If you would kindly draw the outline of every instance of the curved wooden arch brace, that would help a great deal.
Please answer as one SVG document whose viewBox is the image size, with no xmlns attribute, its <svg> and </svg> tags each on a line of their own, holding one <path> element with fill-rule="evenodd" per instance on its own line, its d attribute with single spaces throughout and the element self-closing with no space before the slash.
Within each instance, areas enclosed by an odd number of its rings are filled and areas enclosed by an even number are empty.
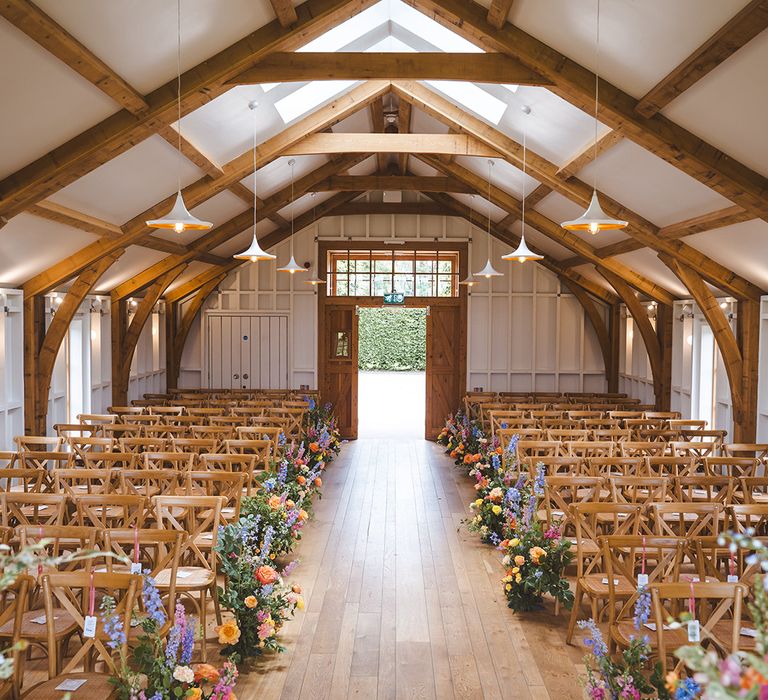
<svg viewBox="0 0 768 700">
<path fill-rule="evenodd" d="M 56 359 L 71 322 L 83 301 L 104 273 L 123 253 L 123 248 L 102 259 L 83 270 L 71 287 L 57 309 L 47 330 L 44 329 L 44 296 L 38 295 L 29 297 L 25 295 L 24 303 L 25 371 L 24 391 L 25 397 L 25 433 L 45 435 L 46 429 L 48 398 Z"/>
<path fill-rule="evenodd" d="M 712 331 L 722 357 L 729 383 L 733 408 L 734 442 L 755 443 L 756 433 L 759 344 L 759 302 L 741 300 L 738 305 L 737 334 L 734 333 L 729 321 L 716 298 L 697 272 L 675 260 L 664 257 L 663 261 L 672 269 L 689 291 L 705 318 Z"/>
<path fill-rule="evenodd" d="M 659 334 L 654 328 L 649 319 L 646 309 L 626 282 L 608 270 L 598 266 L 598 270 L 614 289 L 627 307 L 642 337 L 648 356 L 653 378 L 655 401 L 658 410 L 668 410 L 671 400 L 671 358 L 665 357 L 669 354 L 668 327 L 667 317 L 671 318 L 671 308 L 660 303 L 657 307 L 657 317 L 662 321 L 659 325 Z"/>
<path fill-rule="evenodd" d="M 198 313 L 209 296 L 226 277 L 229 272 L 223 272 L 203 285 L 189 302 L 181 318 L 181 322 L 176 328 L 176 319 L 180 302 L 175 302 L 169 305 L 171 312 L 166 314 L 166 327 L 167 331 L 166 350 L 166 387 L 171 388 L 177 388 L 182 354 L 189 332 Z"/>
<path fill-rule="evenodd" d="M 615 361 L 609 329 L 593 300 L 585 290 L 577 284 L 561 276 L 561 280 L 579 302 L 583 308 L 594 329 L 597 336 L 604 362 L 605 373 L 609 392 L 618 392 L 618 366 Z"/>
<path fill-rule="evenodd" d="M 139 304 L 130 324 L 126 331 L 126 302 L 124 298 L 113 298 L 112 307 L 112 405 L 126 405 L 131 363 L 139 337 L 155 305 L 170 284 L 186 269 L 187 264 L 174 268 L 158 279 L 148 288 L 144 297 Z"/>
</svg>

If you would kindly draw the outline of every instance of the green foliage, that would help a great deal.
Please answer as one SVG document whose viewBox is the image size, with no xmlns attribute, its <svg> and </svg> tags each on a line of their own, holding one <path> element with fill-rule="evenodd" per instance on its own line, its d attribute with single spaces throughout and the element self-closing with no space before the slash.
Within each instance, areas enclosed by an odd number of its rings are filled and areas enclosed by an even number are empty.
<svg viewBox="0 0 768 700">
<path fill-rule="evenodd" d="M 401 371 L 424 371 L 426 367 L 426 309 L 418 308 L 400 308 L 396 309 L 380 308 L 361 308 L 359 319 L 359 357 L 358 364 L 360 370 Z"/>
</svg>

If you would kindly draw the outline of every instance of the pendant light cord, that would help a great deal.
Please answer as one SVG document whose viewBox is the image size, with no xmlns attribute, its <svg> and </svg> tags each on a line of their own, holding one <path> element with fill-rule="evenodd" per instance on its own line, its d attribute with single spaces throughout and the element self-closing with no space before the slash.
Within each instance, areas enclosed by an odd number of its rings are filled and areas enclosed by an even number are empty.
<svg viewBox="0 0 768 700">
<path fill-rule="evenodd" d="M 177 118 L 178 148 L 179 156 L 182 156 L 181 105 L 181 0 L 177 0 Z M 177 169 L 177 187 L 179 192 L 181 192 L 181 158 L 179 158 L 179 163 Z"/>
<path fill-rule="evenodd" d="M 293 259 L 294 251 L 294 204 L 295 206 L 294 197 L 294 188 L 295 166 L 295 160 L 292 160 L 290 164 L 291 166 L 291 236 L 290 247 L 291 259 Z"/>
<path fill-rule="evenodd" d="M 522 196 L 521 209 L 521 242 L 524 242 L 525 224 L 526 192 L 526 165 L 527 143 L 527 124 L 526 120 L 528 114 L 524 111 L 523 124 L 523 158 L 522 162 L 523 168 Z"/>
<path fill-rule="evenodd" d="M 593 166 L 597 159 L 598 135 L 599 82 L 600 56 L 600 0 L 597 0 L 597 13 L 596 32 L 595 55 L 595 110 L 594 137 Z M 597 168 L 594 168 L 594 190 L 597 191 Z"/>
<path fill-rule="evenodd" d="M 257 203 L 258 199 L 257 194 L 257 171 L 256 167 L 257 163 L 256 154 L 257 130 L 256 113 L 254 108 L 253 113 L 253 147 L 252 151 L 253 157 L 253 169 L 254 185 L 253 183 L 254 199 L 253 207 L 254 215 L 254 238 L 256 238 L 257 220 Z"/>
<path fill-rule="evenodd" d="M 490 159 L 488 161 L 488 233 L 488 259 L 490 262 L 491 256 L 491 170 L 494 162 Z"/>
</svg>

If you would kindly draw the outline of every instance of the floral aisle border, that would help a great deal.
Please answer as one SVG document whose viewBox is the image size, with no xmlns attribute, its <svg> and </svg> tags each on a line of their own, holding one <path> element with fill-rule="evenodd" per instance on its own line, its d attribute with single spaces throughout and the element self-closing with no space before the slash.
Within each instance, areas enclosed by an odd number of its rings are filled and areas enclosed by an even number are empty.
<svg viewBox="0 0 768 700">
<path fill-rule="evenodd" d="M 754 528 L 747 528 L 744 533 L 728 533 L 717 539 L 726 559 L 740 556 L 746 566 L 754 569 L 753 600 L 748 606 L 755 626 L 755 652 L 740 651 L 720 658 L 707 643 L 713 642 L 702 626 L 702 640 L 679 648 L 673 653 L 680 662 L 675 669 L 663 676 L 660 663 L 651 664 L 652 646 L 645 630 L 659 624 L 668 630 L 686 628 L 693 620 L 691 613 L 683 612 L 676 618 L 657 619 L 651 625 L 651 591 L 638 583 L 638 595 L 634 610 L 634 627 L 637 633 L 626 650 L 612 658 L 598 626 L 593 619 L 579 621 L 579 627 L 588 633 L 585 643 L 589 652 L 585 658 L 586 676 L 581 680 L 590 700 L 640 700 L 645 697 L 666 700 L 768 700 L 768 547 L 757 537 Z M 535 475 L 521 469 L 516 453 L 518 436 L 513 436 L 505 451 L 496 437 L 488 438 L 477 423 L 460 411 L 448 419 L 437 440 L 474 481 L 477 498 L 468 506 L 474 515 L 466 521 L 469 530 L 478 534 L 482 541 L 502 551 L 506 574 L 502 580 L 509 607 L 516 612 L 530 611 L 541 607 L 544 594 L 549 594 L 569 608 L 574 601 L 563 572 L 572 559 L 570 542 L 563 539 L 557 523 L 546 529 L 539 518 L 539 508 L 544 491 L 545 472 L 543 464 L 537 464 Z"/>
</svg>

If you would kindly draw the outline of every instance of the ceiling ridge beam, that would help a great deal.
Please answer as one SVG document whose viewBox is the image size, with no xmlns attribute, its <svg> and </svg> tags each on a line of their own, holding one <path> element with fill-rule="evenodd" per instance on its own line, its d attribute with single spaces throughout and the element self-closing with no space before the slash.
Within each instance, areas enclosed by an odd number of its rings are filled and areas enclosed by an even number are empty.
<svg viewBox="0 0 768 700">
<path fill-rule="evenodd" d="M 122 109 L 0 181 L 0 216 L 10 218 L 38 201 L 47 197 L 142 141 L 155 132 L 157 126 L 177 122 L 177 92 L 175 78 L 145 96 L 150 108 L 136 116 Z M 374 4 L 375 0 L 307 0 L 296 8 L 299 21 L 288 31 L 276 21 L 267 24 L 185 72 L 181 77 L 182 93 L 181 97 L 182 115 L 187 114 L 229 89 L 225 82 L 266 55 L 275 51 L 292 51 L 345 20 Z"/>
<path fill-rule="evenodd" d="M 621 132 L 628 138 L 757 216 L 768 219 L 768 179 L 659 113 L 649 120 L 635 111 L 637 99 L 601 78 L 600 83 L 600 121 Z M 474 0 L 409 0 L 409 4 L 486 50 L 504 52 L 517 58 L 553 81 L 551 91 L 589 114 L 594 108 L 595 74 L 509 22 L 500 30 L 487 22 L 487 10 Z"/>
<path fill-rule="evenodd" d="M 314 191 L 349 191 L 358 190 L 366 192 L 371 191 L 415 191 L 454 192 L 465 193 L 474 192 L 474 189 L 461 182 L 456 178 L 448 176 L 382 175 L 360 176 L 334 175 L 322 181 L 315 186 Z"/>
<path fill-rule="evenodd" d="M 52 18 L 29 0 L 3 0 L 0 4 L 0 15 L 22 32 L 63 63 L 113 100 L 122 108 L 133 114 L 139 114 L 148 109 L 149 105 L 144 96 L 134 88 L 115 71 L 73 36 Z"/>
<path fill-rule="evenodd" d="M 642 97 L 638 100 L 635 111 L 646 118 L 650 118 L 708 74 L 768 27 L 768 0 L 752 0 L 715 33 L 663 78 Z"/>
<path fill-rule="evenodd" d="M 482 142 L 465 134 L 385 133 L 327 133 L 317 132 L 310 135 L 283 150 L 283 156 L 341 153 L 420 153 L 445 154 L 499 158 L 503 157 L 493 146 Z"/>
<path fill-rule="evenodd" d="M 629 222 L 626 232 L 632 237 L 658 252 L 664 252 L 698 269 L 713 284 L 739 298 L 759 298 L 764 293 L 760 288 L 699 251 L 679 241 L 667 240 L 658 238 L 659 228 L 636 213 L 601 192 L 601 200 L 605 211 L 611 215 Z M 522 165 L 522 145 L 502 132 L 474 116 L 467 113 L 446 99 L 421 84 L 397 81 L 392 83 L 393 90 L 401 99 L 405 99 L 445 124 L 461 130 L 502 153 L 502 157 L 520 169 Z M 556 166 L 528 148 L 527 153 L 528 173 L 572 201 L 586 208 L 590 201 L 594 189 L 574 176 L 564 181 L 556 176 Z"/>
</svg>

